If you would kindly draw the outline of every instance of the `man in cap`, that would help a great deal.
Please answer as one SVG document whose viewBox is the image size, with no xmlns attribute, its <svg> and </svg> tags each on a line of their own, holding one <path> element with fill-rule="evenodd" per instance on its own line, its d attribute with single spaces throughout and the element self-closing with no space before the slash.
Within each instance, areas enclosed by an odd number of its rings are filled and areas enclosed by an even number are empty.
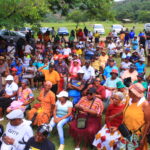
<svg viewBox="0 0 150 150">
<path fill-rule="evenodd" d="M 6 127 L 5 133 L 3 134 L 2 139 L 2 143 L 1 150 L 24 150 L 26 142 L 29 141 L 27 140 L 33 136 L 33 132 L 30 126 L 31 122 L 28 121 L 23 119 L 24 118 L 24 114 L 23 113 L 20 109 L 16 109 L 9 113 L 6 117 L 10 120 Z"/>
<path fill-rule="evenodd" d="M 30 138 L 26 144 L 26 146 L 24 150 L 55 150 L 55 148 L 54 144 L 50 141 L 49 141 L 47 137 L 48 137 L 49 131 L 49 126 L 45 124 L 44 124 L 40 126 L 39 126 L 35 135 L 35 136 Z"/>
</svg>

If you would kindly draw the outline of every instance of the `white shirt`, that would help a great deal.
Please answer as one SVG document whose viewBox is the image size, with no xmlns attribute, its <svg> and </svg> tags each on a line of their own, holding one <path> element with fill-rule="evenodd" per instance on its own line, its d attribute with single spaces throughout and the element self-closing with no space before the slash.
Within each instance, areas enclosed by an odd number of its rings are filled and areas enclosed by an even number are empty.
<svg viewBox="0 0 150 150">
<path fill-rule="evenodd" d="M 10 57 L 14 57 L 14 55 L 16 51 L 15 46 L 8 46 L 7 48 L 7 52 L 8 52 Z"/>
<path fill-rule="evenodd" d="M 7 136 L 14 139 L 15 141 L 13 145 L 8 145 L 3 142 L 2 143 L 1 150 L 24 150 L 25 146 L 25 143 L 23 142 L 27 142 L 33 135 L 33 131 L 31 127 L 30 126 L 31 122 L 26 120 L 23 120 L 23 124 L 22 122 L 19 126 L 13 126 L 9 123 L 7 124 L 5 134 Z M 23 144 L 20 144 L 21 143 Z"/>
<path fill-rule="evenodd" d="M 127 62 L 122 62 L 121 65 L 123 69 L 129 69 L 129 68 L 132 63 L 131 62 L 125 63 Z"/>
<path fill-rule="evenodd" d="M 95 72 L 94 68 L 90 66 L 87 68 L 85 67 L 87 66 L 83 66 L 82 68 L 84 72 L 84 74 L 83 79 L 87 81 L 89 79 L 92 77 L 95 77 Z"/>
<path fill-rule="evenodd" d="M 108 49 L 111 50 L 115 48 L 116 48 L 116 47 L 115 43 L 112 43 L 108 44 Z"/>
<path fill-rule="evenodd" d="M 34 48 L 30 45 L 26 45 L 25 48 L 25 52 L 31 53 L 31 52 L 33 49 Z"/>
<path fill-rule="evenodd" d="M 18 91 L 18 85 L 14 82 L 10 83 L 12 84 L 6 84 L 5 91 L 7 95 L 13 95 L 13 93 Z M 13 99 L 15 99 L 15 97 L 10 98 Z"/>
<path fill-rule="evenodd" d="M 65 48 L 63 49 L 64 55 L 69 55 L 71 53 L 71 49 L 69 48 Z"/>
</svg>

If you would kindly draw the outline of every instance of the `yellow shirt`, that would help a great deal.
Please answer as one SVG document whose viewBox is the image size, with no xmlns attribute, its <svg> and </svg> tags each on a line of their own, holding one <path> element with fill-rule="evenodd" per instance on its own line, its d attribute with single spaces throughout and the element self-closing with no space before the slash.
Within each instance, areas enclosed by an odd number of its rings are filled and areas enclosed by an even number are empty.
<svg viewBox="0 0 150 150">
<path fill-rule="evenodd" d="M 81 55 L 82 55 L 82 50 L 80 49 L 76 49 L 76 54 Z"/>
<path fill-rule="evenodd" d="M 99 70 L 100 64 L 99 60 L 95 60 L 95 61 L 91 63 L 91 65 L 94 69 Z"/>
<path fill-rule="evenodd" d="M 144 125 L 145 122 L 144 117 L 143 107 L 142 107 L 144 103 L 144 102 L 141 104 L 140 105 L 138 101 L 137 103 L 133 103 L 125 108 L 124 113 L 124 122 L 127 127 L 130 131 L 134 131 L 133 132 L 137 130 L 143 125 Z M 140 102 L 142 100 L 141 98 Z M 139 132 L 136 133 L 139 134 Z"/>
<path fill-rule="evenodd" d="M 107 64 L 108 56 L 109 55 L 102 56 L 102 54 L 99 58 L 100 66 L 103 68 L 105 68 L 106 62 Z"/>
<path fill-rule="evenodd" d="M 45 80 L 48 81 L 52 82 L 53 85 L 57 84 L 60 80 L 60 77 L 57 71 L 53 70 L 52 72 L 49 72 L 49 70 L 43 70 L 45 69 L 41 70 L 41 71 L 44 75 L 45 76 Z"/>
</svg>

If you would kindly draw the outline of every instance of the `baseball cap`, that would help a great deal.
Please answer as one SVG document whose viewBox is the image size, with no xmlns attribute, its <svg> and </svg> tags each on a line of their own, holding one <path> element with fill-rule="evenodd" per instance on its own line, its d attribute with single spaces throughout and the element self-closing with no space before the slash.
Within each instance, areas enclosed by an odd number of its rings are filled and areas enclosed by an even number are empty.
<svg viewBox="0 0 150 150">
<path fill-rule="evenodd" d="M 11 120 L 16 119 L 23 119 L 24 118 L 24 114 L 23 111 L 19 110 L 21 109 L 17 109 L 12 111 L 7 115 L 6 116 L 7 118 Z"/>
<path fill-rule="evenodd" d="M 68 97 L 69 96 L 67 91 L 62 91 L 56 96 L 59 98 L 64 97 Z"/>
<path fill-rule="evenodd" d="M 37 130 L 37 132 L 38 132 L 44 135 L 45 136 L 47 136 L 49 134 L 50 130 L 49 125 L 48 124 L 44 124 L 40 126 L 39 126 Z"/>
</svg>

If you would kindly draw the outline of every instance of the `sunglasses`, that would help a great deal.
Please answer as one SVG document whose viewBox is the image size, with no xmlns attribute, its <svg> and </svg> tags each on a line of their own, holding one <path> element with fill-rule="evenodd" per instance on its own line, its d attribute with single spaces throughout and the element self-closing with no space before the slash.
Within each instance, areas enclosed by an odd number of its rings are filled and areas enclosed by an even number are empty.
<svg viewBox="0 0 150 150">
<path fill-rule="evenodd" d="M 93 93 L 87 93 L 87 95 L 93 95 Z"/>
</svg>

